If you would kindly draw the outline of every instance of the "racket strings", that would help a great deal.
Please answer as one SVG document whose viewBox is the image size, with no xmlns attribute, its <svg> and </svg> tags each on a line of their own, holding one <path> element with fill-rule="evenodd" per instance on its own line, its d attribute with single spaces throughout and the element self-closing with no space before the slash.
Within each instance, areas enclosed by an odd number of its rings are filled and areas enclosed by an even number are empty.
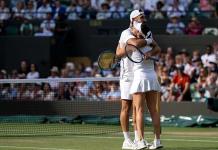
<svg viewBox="0 0 218 150">
<path fill-rule="evenodd" d="M 98 61 L 98 64 L 100 68 L 105 70 L 110 69 L 114 69 L 112 68 L 116 67 L 116 65 L 118 61 L 118 60 L 113 52 L 102 52 L 104 53 L 100 54 Z"/>
</svg>

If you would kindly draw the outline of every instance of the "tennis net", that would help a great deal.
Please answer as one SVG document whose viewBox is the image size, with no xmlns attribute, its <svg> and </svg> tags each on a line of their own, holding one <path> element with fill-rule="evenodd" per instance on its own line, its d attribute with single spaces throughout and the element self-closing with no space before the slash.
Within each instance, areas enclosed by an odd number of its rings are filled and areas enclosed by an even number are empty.
<svg viewBox="0 0 218 150">
<path fill-rule="evenodd" d="M 114 77 L 110 78 L 70 78 L 48 79 L 0 79 L 0 136 L 48 135 L 72 135 L 76 134 L 83 135 L 116 133 L 120 132 L 119 118 L 120 108 L 120 103 L 119 78 Z"/>
</svg>

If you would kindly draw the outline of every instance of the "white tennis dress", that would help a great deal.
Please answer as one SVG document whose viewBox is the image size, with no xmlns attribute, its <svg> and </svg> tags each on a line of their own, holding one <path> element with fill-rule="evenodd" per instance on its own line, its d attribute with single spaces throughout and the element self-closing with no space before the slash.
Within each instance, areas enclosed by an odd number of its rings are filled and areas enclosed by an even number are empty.
<svg viewBox="0 0 218 150">
<path fill-rule="evenodd" d="M 120 65 L 120 85 L 121 99 L 130 100 L 132 100 L 132 95 L 130 93 L 130 89 L 132 84 L 133 78 L 133 64 L 127 57 L 123 57 L 121 60 Z M 132 35 L 130 27 L 129 29 L 124 30 L 121 34 L 120 41 L 119 39 L 119 43 L 122 49 L 123 48 L 124 48 L 126 44 L 127 41 L 131 38 L 136 38 Z"/>
<path fill-rule="evenodd" d="M 140 63 L 133 63 L 133 76 L 134 76 L 132 84 L 130 91 L 131 95 L 132 94 L 139 92 L 156 91 L 160 91 L 160 84 L 159 84 L 157 75 L 155 71 L 154 65 L 154 61 L 152 60 L 145 60 Z M 140 49 L 144 53 L 152 50 L 152 48 L 148 46 L 146 46 Z M 139 53 L 140 52 L 135 51 L 134 53 L 133 51 L 131 58 L 132 56 L 133 60 L 137 58 L 137 57 L 141 57 Z"/>
</svg>

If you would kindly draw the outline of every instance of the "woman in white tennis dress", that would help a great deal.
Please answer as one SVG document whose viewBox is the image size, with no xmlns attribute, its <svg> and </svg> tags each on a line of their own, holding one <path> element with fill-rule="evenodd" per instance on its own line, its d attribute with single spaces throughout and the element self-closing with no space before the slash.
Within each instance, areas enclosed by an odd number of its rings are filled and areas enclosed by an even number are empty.
<svg viewBox="0 0 218 150">
<path fill-rule="evenodd" d="M 134 75 L 132 85 L 130 91 L 131 94 L 133 94 L 133 98 L 134 104 L 136 108 L 136 119 L 141 117 L 144 118 L 145 99 L 146 99 L 146 103 L 149 110 L 152 115 L 151 115 L 154 127 L 154 129 L 158 130 L 159 131 L 155 131 L 155 138 L 153 144 L 148 148 L 151 149 L 155 149 L 163 147 L 160 142 L 160 120 L 159 107 L 158 103 L 160 100 L 160 90 L 161 90 L 157 75 L 155 71 L 154 62 L 153 60 L 146 59 L 140 63 L 134 63 L 133 66 L 133 71 Z M 140 49 L 145 55 L 155 55 L 160 52 L 160 49 L 156 42 L 155 43 L 154 47 L 146 46 Z M 143 26 L 147 26 L 143 23 L 134 23 L 135 28 L 141 35 L 147 39 L 147 37 L 152 38 L 151 32 L 150 31 L 144 34 L 142 33 L 146 31 L 142 31 L 143 27 Z M 131 56 L 134 61 L 138 58 L 136 57 L 141 57 L 139 52 L 138 51 L 134 51 Z M 141 134 L 143 138 L 144 136 L 144 132 L 143 133 L 139 133 L 139 135 Z M 143 128 L 145 126 L 144 125 L 140 126 Z M 145 130 L 144 129 L 141 130 L 143 131 Z"/>
</svg>

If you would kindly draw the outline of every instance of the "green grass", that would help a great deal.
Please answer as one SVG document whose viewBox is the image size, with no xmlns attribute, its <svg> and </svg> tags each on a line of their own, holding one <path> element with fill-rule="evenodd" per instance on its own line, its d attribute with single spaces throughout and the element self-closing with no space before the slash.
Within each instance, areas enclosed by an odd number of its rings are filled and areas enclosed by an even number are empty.
<svg viewBox="0 0 218 150">
<path fill-rule="evenodd" d="M 96 134 L 88 135 L 71 135 L 61 134 L 57 134 L 53 133 L 54 136 L 49 136 L 45 134 L 44 135 L 32 136 L 31 134 L 24 136 L 25 134 L 22 136 L 13 135 L 9 136 L 0 136 L 0 150 L 63 150 L 120 150 L 123 140 L 123 138 L 118 126 L 108 126 L 104 126 L 106 131 L 108 130 L 115 131 L 117 132 L 106 132 L 109 134 L 95 135 Z M 164 150 L 218 150 L 218 128 L 185 128 L 167 127 L 163 127 L 162 132 L 162 142 L 164 146 Z M 64 125 L 46 124 L 48 125 L 38 125 L 38 129 L 46 131 L 46 127 L 50 133 L 57 131 L 63 131 L 63 129 L 70 131 L 72 128 L 77 126 L 77 130 L 81 130 L 77 133 L 82 132 L 82 128 L 87 130 L 83 131 L 83 132 L 93 131 L 89 133 L 94 133 L 94 130 L 99 130 L 99 126 L 98 128 L 93 125 L 88 125 L 84 126 L 80 125 L 73 126 L 68 124 Z M 31 132 L 37 134 L 37 128 L 29 124 L 29 129 L 25 130 L 26 125 L 24 126 L 16 126 L 10 128 L 16 130 L 25 133 L 32 133 L 29 131 L 34 130 Z M 145 128 L 149 132 L 145 132 L 146 138 L 148 141 L 152 141 L 153 137 L 150 127 L 149 129 Z M 5 129 L 5 133 L 9 133 L 9 131 L 7 132 L 9 125 L 0 124 L 0 130 Z M 1 130 L 0 135 L 4 132 Z M 102 131 L 103 126 L 100 126 Z M 114 130 L 110 127 L 114 127 Z"/>
</svg>

